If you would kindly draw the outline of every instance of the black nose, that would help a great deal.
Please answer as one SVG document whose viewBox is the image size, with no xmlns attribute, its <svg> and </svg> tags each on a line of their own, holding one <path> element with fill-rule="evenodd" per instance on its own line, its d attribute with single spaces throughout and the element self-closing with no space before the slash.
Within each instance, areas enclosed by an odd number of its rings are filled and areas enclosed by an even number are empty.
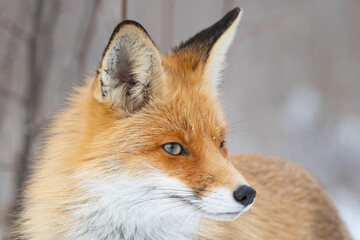
<svg viewBox="0 0 360 240">
<path fill-rule="evenodd" d="M 256 195 L 256 191 L 252 188 L 248 186 L 244 185 L 240 187 L 235 191 L 234 192 L 234 196 L 235 200 L 242 204 L 242 205 L 246 206 L 252 203 Z"/>
</svg>

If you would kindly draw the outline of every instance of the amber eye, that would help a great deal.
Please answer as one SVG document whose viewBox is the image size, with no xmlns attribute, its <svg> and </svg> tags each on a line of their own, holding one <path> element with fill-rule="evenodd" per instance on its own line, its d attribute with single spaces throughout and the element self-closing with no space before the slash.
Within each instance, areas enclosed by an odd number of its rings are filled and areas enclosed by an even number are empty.
<svg viewBox="0 0 360 240">
<path fill-rule="evenodd" d="M 226 142 L 225 140 L 220 143 L 220 148 L 223 148 L 225 146 Z"/>
<path fill-rule="evenodd" d="M 178 143 L 174 142 L 170 142 L 172 143 L 167 143 L 162 146 L 162 147 L 168 154 L 176 156 L 184 154 L 184 149 L 182 145 Z"/>
</svg>

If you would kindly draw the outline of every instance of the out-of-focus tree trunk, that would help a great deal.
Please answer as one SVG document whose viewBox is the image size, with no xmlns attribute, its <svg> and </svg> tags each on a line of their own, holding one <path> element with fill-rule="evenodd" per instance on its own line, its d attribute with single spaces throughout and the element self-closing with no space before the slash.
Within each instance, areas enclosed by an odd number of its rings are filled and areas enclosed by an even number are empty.
<svg viewBox="0 0 360 240">
<path fill-rule="evenodd" d="M 31 34 L 27 42 L 27 55 L 28 75 L 27 86 L 25 94 L 25 118 L 23 132 L 24 130 L 24 141 L 19 156 L 17 171 L 18 181 L 17 185 L 18 189 L 22 188 L 26 176 L 28 172 L 28 166 L 31 146 L 33 138 L 42 126 L 38 125 L 41 123 L 36 122 L 36 116 L 41 104 L 40 100 L 42 95 L 44 85 L 51 66 L 53 51 L 53 33 L 57 23 L 60 11 L 60 1 L 56 0 L 52 1 L 37 0 L 35 3 L 35 8 L 31 25 Z"/>
</svg>

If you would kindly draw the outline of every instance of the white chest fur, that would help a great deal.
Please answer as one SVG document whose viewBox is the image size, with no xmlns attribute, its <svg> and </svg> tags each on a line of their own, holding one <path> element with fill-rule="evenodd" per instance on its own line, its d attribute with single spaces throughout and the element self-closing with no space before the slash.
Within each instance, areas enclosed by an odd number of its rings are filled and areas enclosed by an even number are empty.
<svg viewBox="0 0 360 240">
<path fill-rule="evenodd" d="M 81 173 L 82 183 L 82 187 L 86 194 L 82 199 L 77 199 L 78 204 L 72 205 L 69 209 L 76 220 L 66 235 L 66 239 L 126 239 L 137 240 L 154 239 L 158 240 L 181 239 L 196 239 L 199 233 L 200 219 L 199 215 L 196 211 L 179 200 L 168 195 L 165 190 L 167 189 L 173 191 L 182 188 L 179 183 L 171 179 L 165 179 L 160 175 L 152 179 L 157 179 L 157 187 L 142 179 L 116 174 L 102 178 L 86 177 Z"/>
</svg>

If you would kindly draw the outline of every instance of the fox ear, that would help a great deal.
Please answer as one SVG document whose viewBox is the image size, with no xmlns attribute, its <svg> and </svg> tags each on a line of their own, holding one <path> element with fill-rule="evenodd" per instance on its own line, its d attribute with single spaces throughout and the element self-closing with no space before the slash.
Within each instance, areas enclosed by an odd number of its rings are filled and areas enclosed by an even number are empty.
<svg viewBox="0 0 360 240">
<path fill-rule="evenodd" d="M 103 54 L 101 65 L 97 73 L 98 82 L 98 86 L 95 91 L 95 97 L 102 102 L 109 102 L 112 107 L 118 107 L 130 114 L 135 112 L 147 103 L 156 92 L 156 87 L 163 78 L 163 72 L 161 56 L 155 45 L 143 27 L 135 21 L 124 21 L 118 25 L 115 29 Z"/>
<path fill-rule="evenodd" d="M 191 60 L 193 69 L 201 68 L 205 79 L 211 83 L 212 87 L 217 87 L 221 80 L 221 73 L 225 64 L 225 56 L 229 47 L 233 40 L 236 30 L 236 29 L 241 17 L 241 12 L 240 8 L 235 8 L 229 12 L 220 20 L 213 25 L 196 34 L 196 35 L 185 42 L 180 44 L 180 46 L 173 51 L 181 57 L 182 53 L 187 58 L 187 61 Z M 188 56 L 192 56 L 190 60 Z"/>
</svg>

